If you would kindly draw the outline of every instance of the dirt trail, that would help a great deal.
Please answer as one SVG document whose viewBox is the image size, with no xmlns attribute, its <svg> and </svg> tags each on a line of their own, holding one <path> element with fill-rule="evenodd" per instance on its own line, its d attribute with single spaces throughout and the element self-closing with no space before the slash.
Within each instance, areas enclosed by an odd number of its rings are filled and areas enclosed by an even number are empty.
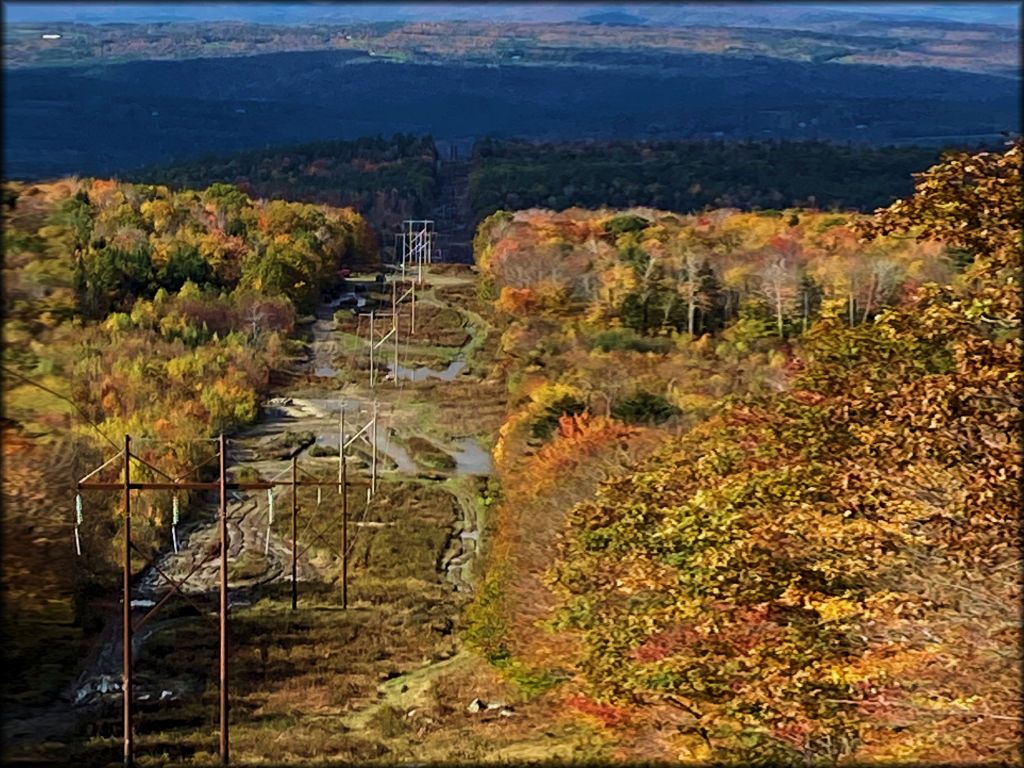
<svg viewBox="0 0 1024 768">
<path fill-rule="evenodd" d="M 377 470 L 381 483 L 391 478 L 450 487 L 446 478 L 490 473 L 490 455 L 468 435 L 439 441 L 437 425 L 424 424 L 424 411 L 435 394 L 419 395 L 414 386 L 385 380 L 371 393 L 365 380 L 340 386 L 334 376 L 338 348 L 332 306 L 323 305 L 311 327 L 307 358 L 297 362 L 293 375 L 304 376 L 305 383 L 275 394 L 265 405 L 262 421 L 229 440 L 229 472 L 235 476 L 243 467 L 265 479 L 289 479 L 291 462 L 272 447 L 288 435 L 312 433 L 318 446 L 336 449 L 339 442 L 339 414 L 344 407 L 347 439 L 368 425 L 377 401 Z M 228 522 L 228 555 L 230 582 L 229 604 L 236 608 L 258 600 L 266 587 L 291 581 L 291 551 L 289 539 L 270 527 L 270 501 L 265 491 L 231 495 Z M 201 605 L 206 604 L 215 612 L 219 575 L 217 508 L 209 506 L 190 510 L 189 522 L 179 528 L 179 552 L 166 552 L 155 561 L 162 572 L 177 581 L 192 573 L 182 589 Z M 118 609 L 104 628 L 84 670 L 65 696 L 85 719 L 119 706 L 121 677 L 121 623 Z M 473 588 L 463 575 L 469 574 L 478 551 L 480 527 L 473 499 L 456 484 L 452 497 L 458 510 L 438 564 L 455 593 L 469 594 Z M 405 446 L 407 439 L 432 432 L 435 443 L 454 458 L 454 468 L 442 473 L 425 470 L 413 460 Z M 140 701 L 177 700 L 197 694 L 197 680 L 150 680 L 138 673 L 136 695 Z M 132 595 L 136 621 L 169 591 L 165 578 L 148 567 L 136 577 Z M 135 638 L 136 655 L 154 638 L 198 619 L 192 616 L 155 617 Z M 297 455 L 300 467 L 324 478 L 337 477 L 338 459 L 331 457 L 312 457 L 307 444 Z M 374 433 L 368 428 L 349 449 L 350 472 L 367 474 Z M 323 576 L 308 558 L 298 558 L 298 584 L 321 581 Z M 460 356 L 459 365 L 451 376 L 441 376 L 437 386 L 447 386 L 480 344 L 481 335 L 476 333 Z M 275 490 L 276 517 L 283 518 L 290 513 L 289 489 Z M 472 281 L 470 275 L 460 278 L 442 277 L 445 285 Z M 477 316 L 459 310 L 467 324 L 484 322 Z M 354 521 L 354 525 L 381 526 L 389 524 Z"/>
<path fill-rule="evenodd" d="M 322 548 L 311 535 L 300 533 L 300 547 L 317 545 L 298 559 L 298 610 L 291 610 L 290 495 L 287 487 L 277 489 L 272 529 L 266 490 L 231 498 L 229 518 L 232 761 L 383 763 L 566 759 L 591 753 L 598 742 L 588 725 L 567 724 L 563 706 L 556 700 L 526 700 L 462 644 L 463 612 L 477 582 L 491 463 L 486 441 L 495 435 L 504 413 L 504 385 L 488 376 L 493 331 L 471 308 L 473 276 L 440 266 L 422 300 L 455 309 L 468 337 L 456 358 L 466 363 L 450 380 L 433 375 L 422 380 L 384 379 L 371 392 L 364 372 L 334 369 L 339 357 L 353 361 L 353 336 L 337 330 L 327 305 L 309 327 L 307 352 L 286 374 L 292 383 L 266 400 L 263 420 L 229 439 L 229 470 L 235 476 L 288 479 L 291 470 L 290 445 L 299 447 L 298 466 L 318 478 L 337 479 L 340 412 L 344 407 L 347 438 L 366 426 L 377 405 L 378 492 L 371 504 L 366 501 L 373 433 L 368 430 L 349 447 L 350 515 L 348 609 L 341 609 L 340 561 L 330 549 L 338 543 L 338 495 L 333 485 L 323 488 L 324 505 L 318 508 L 313 488 L 300 493 L 300 528 L 315 520 L 330 540 Z M 136 637 L 137 754 L 148 761 L 165 754 L 176 764 L 210 764 L 216 756 L 218 535 L 216 507 L 190 508 L 180 532 L 181 551 L 162 554 L 158 567 L 178 579 L 211 554 L 184 588 L 206 612 L 201 618 L 180 598 L 170 602 Z M 112 598 L 108 622 L 83 673 L 64 698 L 33 722 L 18 722 L 19 740 L 34 745 L 24 756 L 54 755 L 54 762 L 101 766 L 120 759 L 121 612 Z M 167 591 L 161 579 L 148 569 L 137 576 L 133 596 L 136 619 Z M 434 351 L 422 342 L 416 355 L 440 364 L 451 359 L 452 347 Z"/>
</svg>

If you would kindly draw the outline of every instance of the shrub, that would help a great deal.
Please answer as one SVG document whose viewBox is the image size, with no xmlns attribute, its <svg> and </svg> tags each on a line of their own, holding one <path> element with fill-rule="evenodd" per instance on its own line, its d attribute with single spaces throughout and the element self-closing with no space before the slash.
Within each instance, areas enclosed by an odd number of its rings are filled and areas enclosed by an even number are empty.
<svg viewBox="0 0 1024 768">
<path fill-rule="evenodd" d="M 673 343 L 668 337 L 641 337 L 633 328 L 619 327 L 603 331 L 590 338 L 590 350 L 598 349 L 603 352 L 616 351 L 632 351 L 645 353 L 650 352 L 661 354 L 666 354 L 672 350 Z"/>
<path fill-rule="evenodd" d="M 559 423 L 560 418 L 564 415 L 580 415 L 586 408 L 585 403 L 570 395 L 565 395 L 547 406 L 540 416 L 530 424 L 530 431 L 532 438 L 545 439 L 549 438 Z"/>
<path fill-rule="evenodd" d="M 590 349 L 598 349 L 604 352 L 633 349 L 640 336 L 632 329 L 620 327 L 603 331 L 595 335 L 590 341 Z"/>
<path fill-rule="evenodd" d="M 406 446 L 415 462 L 427 468 L 441 470 L 450 470 L 455 468 L 456 462 L 454 458 L 425 438 L 414 436 L 406 440 Z"/>
<path fill-rule="evenodd" d="M 645 391 L 639 391 L 614 405 L 612 415 L 616 418 L 629 424 L 659 424 L 681 413 L 680 409 L 661 396 Z"/>
<path fill-rule="evenodd" d="M 339 453 L 338 449 L 334 447 L 317 444 L 313 444 L 307 452 L 310 457 L 337 457 Z"/>
<path fill-rule="evenodd" d="M 610 219 L 605 223 L 605 228 L 608 233 L 616 236 L 629 232 L 638 232 L 647 228 L 651 224 L 648 220 L 640 216 L 633 214 L 623 214 Z"/>
</svg>

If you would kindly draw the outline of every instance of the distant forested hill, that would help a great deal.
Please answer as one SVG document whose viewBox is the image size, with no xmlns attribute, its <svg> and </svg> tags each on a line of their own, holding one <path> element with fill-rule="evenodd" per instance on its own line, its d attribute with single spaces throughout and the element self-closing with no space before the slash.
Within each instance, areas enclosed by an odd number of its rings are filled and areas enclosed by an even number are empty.
<svg viewBox="0 0 1024 768">
<path fill-rule="evenodd" d="M 652 142 L 566 143 L 562 144 L 483 140 L 474 146 L 469 198 L 477 221 L 499 209 L 593 207 L 624 208 L 642 206 L 685 212 L 711 207 L 772 208 L 803 206 L 871 211 L 911 192 L 912 173 L 937 161 L 940 152 L 934 147 L 871 147 L 813 142 L 658 141 Z"/>
<path fill-rule="evenodd" d="M 193 160 L 202 156 L 300 143 L 402 133 L 451 140 L 518 137 L 547 141 L 705 138 L 850 141 L 863 144 L 965 144 L 1019 128 L 1019 94 L 1011 79 L 943 70 L 792 61 L 772 57 L 629 51 L 580 51 L 557 61 L 534 61 L 530 65 L 484 61 L 421 63 L 338 50 L 170 61 L 138 61 L 99 67 L 41 67 L 5 70 L 5 173 L 17 179 L 38 179 L 67 174 L 110 175 L 143 165 Z"/>
<path fill-rule="evenodd" d="M 304 24 L 245 23 L 232 21 L 133 23 L 88 24 L 68 22 L 16 23 L 5 26 L 4 57 L 8 67 L 103 64 L 136 60 L 242 56 L 273 52 L 338 50 L 416 61 L 469 61 L 488 64 L 561 65 L 588 51 L 657 56 L 674 53 L 710 53 L 742 58 L 769 57 L 781 60 L 928 67 L 1017 77 L 1018 30 L 1002 26 L 831 14 L 827 12 L 805 13 L 794 19 L 782 9 L 734 24 L 736 9 L 710 7 L 674 11 L 677 16 L 652 26 L 636 25 L 639 13 L 605 13 L 583 18 L 594 23 L 554 23 L 544 18 L 546 8 L 529 11 L 530 23 L 501 20 L 501 8 L 483 12 L 488 18 L 475 21 L 439 21 L 445 9 L 430 10 L 431 21 L 332 22 L 330 9 L 306 18 Z M 61 34 L 60 39 L 42 39 L 41 32 Z M 468 7 L 462 12 L 472 16 L 480 12 Z"/>
</svg>

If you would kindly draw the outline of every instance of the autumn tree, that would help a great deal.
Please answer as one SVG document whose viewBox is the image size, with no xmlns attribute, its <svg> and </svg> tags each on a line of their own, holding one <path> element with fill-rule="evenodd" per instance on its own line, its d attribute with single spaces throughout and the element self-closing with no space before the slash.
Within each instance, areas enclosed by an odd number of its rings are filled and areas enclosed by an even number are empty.
<svg viewBox="0 0 1024 768">
<path fill-rule="evenodd" d="M 604 483 L 593 498 L 574 507 L 559 562 L 549 575 L 564 595 L 556 626 L 576 632 L 583 646 L 578 668 L 596 702 L 631 712 L 692 759 L 771 763 L 800 761 L 1013 759 L 1019 740 L 1020 687 L 1016 647 L 1019 636 L 1020 386 L 1021 144 L 1004 152 L 951 156 L 918 178 L 915 197 L 896 203 L 860 230 L 865 239 L 902 231 L 971 249 L 976 259 L 952 285 L 924 285 L 903 304 L 881 311 L 870 324 L 847 325 L 830 302 L 808 334 L 787 392 L 731 401 L 716 415 L 633 469 Z"/>
</svg>

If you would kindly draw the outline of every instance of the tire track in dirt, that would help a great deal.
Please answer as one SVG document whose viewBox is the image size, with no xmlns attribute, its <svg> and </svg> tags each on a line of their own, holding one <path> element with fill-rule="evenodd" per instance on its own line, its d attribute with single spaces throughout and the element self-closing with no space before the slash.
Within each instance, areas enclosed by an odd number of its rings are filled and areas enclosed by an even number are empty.
<svg viewBox="0 0 1024 768">
<path fill-rule="evenodd" d="M 394 463 L 381 470 L 382 478 L 407 477 L 420 483 L 448 485 L 450 475 L 425 472 L 411 462 L 399 439 L 423 434 L 413 406 L 425 396 L 417 393 L 414 385 L 401 399 L 357 385 L 338 386 L 333 378 L 322 375 L 329 370 L 338 350 L 330 305 L 323 305 L 312 328 L 308 354 L 293 374 L 305 375 L 305 386 L 291 386 L 269 401 L 260 422 L 229 440 L 229 474 L 236 475 L 243 468 L 257 472 L 262 479 L 287 478 L 292 464 L 288 459 L 268 458 L 267 444 L 289 432 L 311 431 L 321 440 L 333 437 L 337 446 L 339 400 L 344 399 L 347 414 L 351 415 L 346 432 L 350 437 L 358 426 L 358 415 L 371 413 L 374 395 L 385 401 L 377 432 L 379 450 L 389 455 Z M 230 577 L 229 605 L 257 601 L 265 587 L 291 581 L 291 542 L 268 528 L 268 499 L 263 491 L 232 497 L 228 512 L 228 568 L 244 565 L 244 574 Z M 210 618 L 216 620 L 216 595 L 219 589 L 219 530 L 216 506 L 208 503 L 191 508 L 191 521 L 179 528 L 179 552 L 164 552 L 156 561 L 161 571 L 176 582 L 195 570 L 182 589 L 201 605 L 210 605 Z M 107 621 L 82 672 L 64 698 L 74 704 L 80 719 L 88 720 L 119 706 L 122 651 L 120 608 Z M 444 488 L 459 510 L 437 567 L 456 593 L 470 594 L 473 588 L 464 576 L 470 572 L 479 547 L 480 526 L 472 496 L 458 485 Z M 198 688 L 183 677 L 172 682 L 148 679 L 142 670 L 136 670 L 136 698 L 153 702 L 199 695 Z M 170 590 L 164 578 L 149 566 L 136 577 L 133 590 L 134 616 L 137 620 Z M 136 655 L 154 638 L 198 621 L 196 616 L 157 617 L 135 636 L 134 648 Z M 338 460 L 311 458 L 305 448 L 300 452 L 301 466 L 322 477 L 334 477 Z M 308 558 L 298 558 L 298 583 L 324 579 Z M 278 490 L 275 510 L 279 519 L 290 515 L 289 490 Z M 478 474 L 481 462 L 470 459 L 452 474 Z M 476 335 L 467 346 L 467 352 L 475 351 L 481 340 Z M 468 324 L 483 321 L 458 309 Z M 350 471 L 357 470 L 359 462 L 353 458 Z"/>
</svg>

